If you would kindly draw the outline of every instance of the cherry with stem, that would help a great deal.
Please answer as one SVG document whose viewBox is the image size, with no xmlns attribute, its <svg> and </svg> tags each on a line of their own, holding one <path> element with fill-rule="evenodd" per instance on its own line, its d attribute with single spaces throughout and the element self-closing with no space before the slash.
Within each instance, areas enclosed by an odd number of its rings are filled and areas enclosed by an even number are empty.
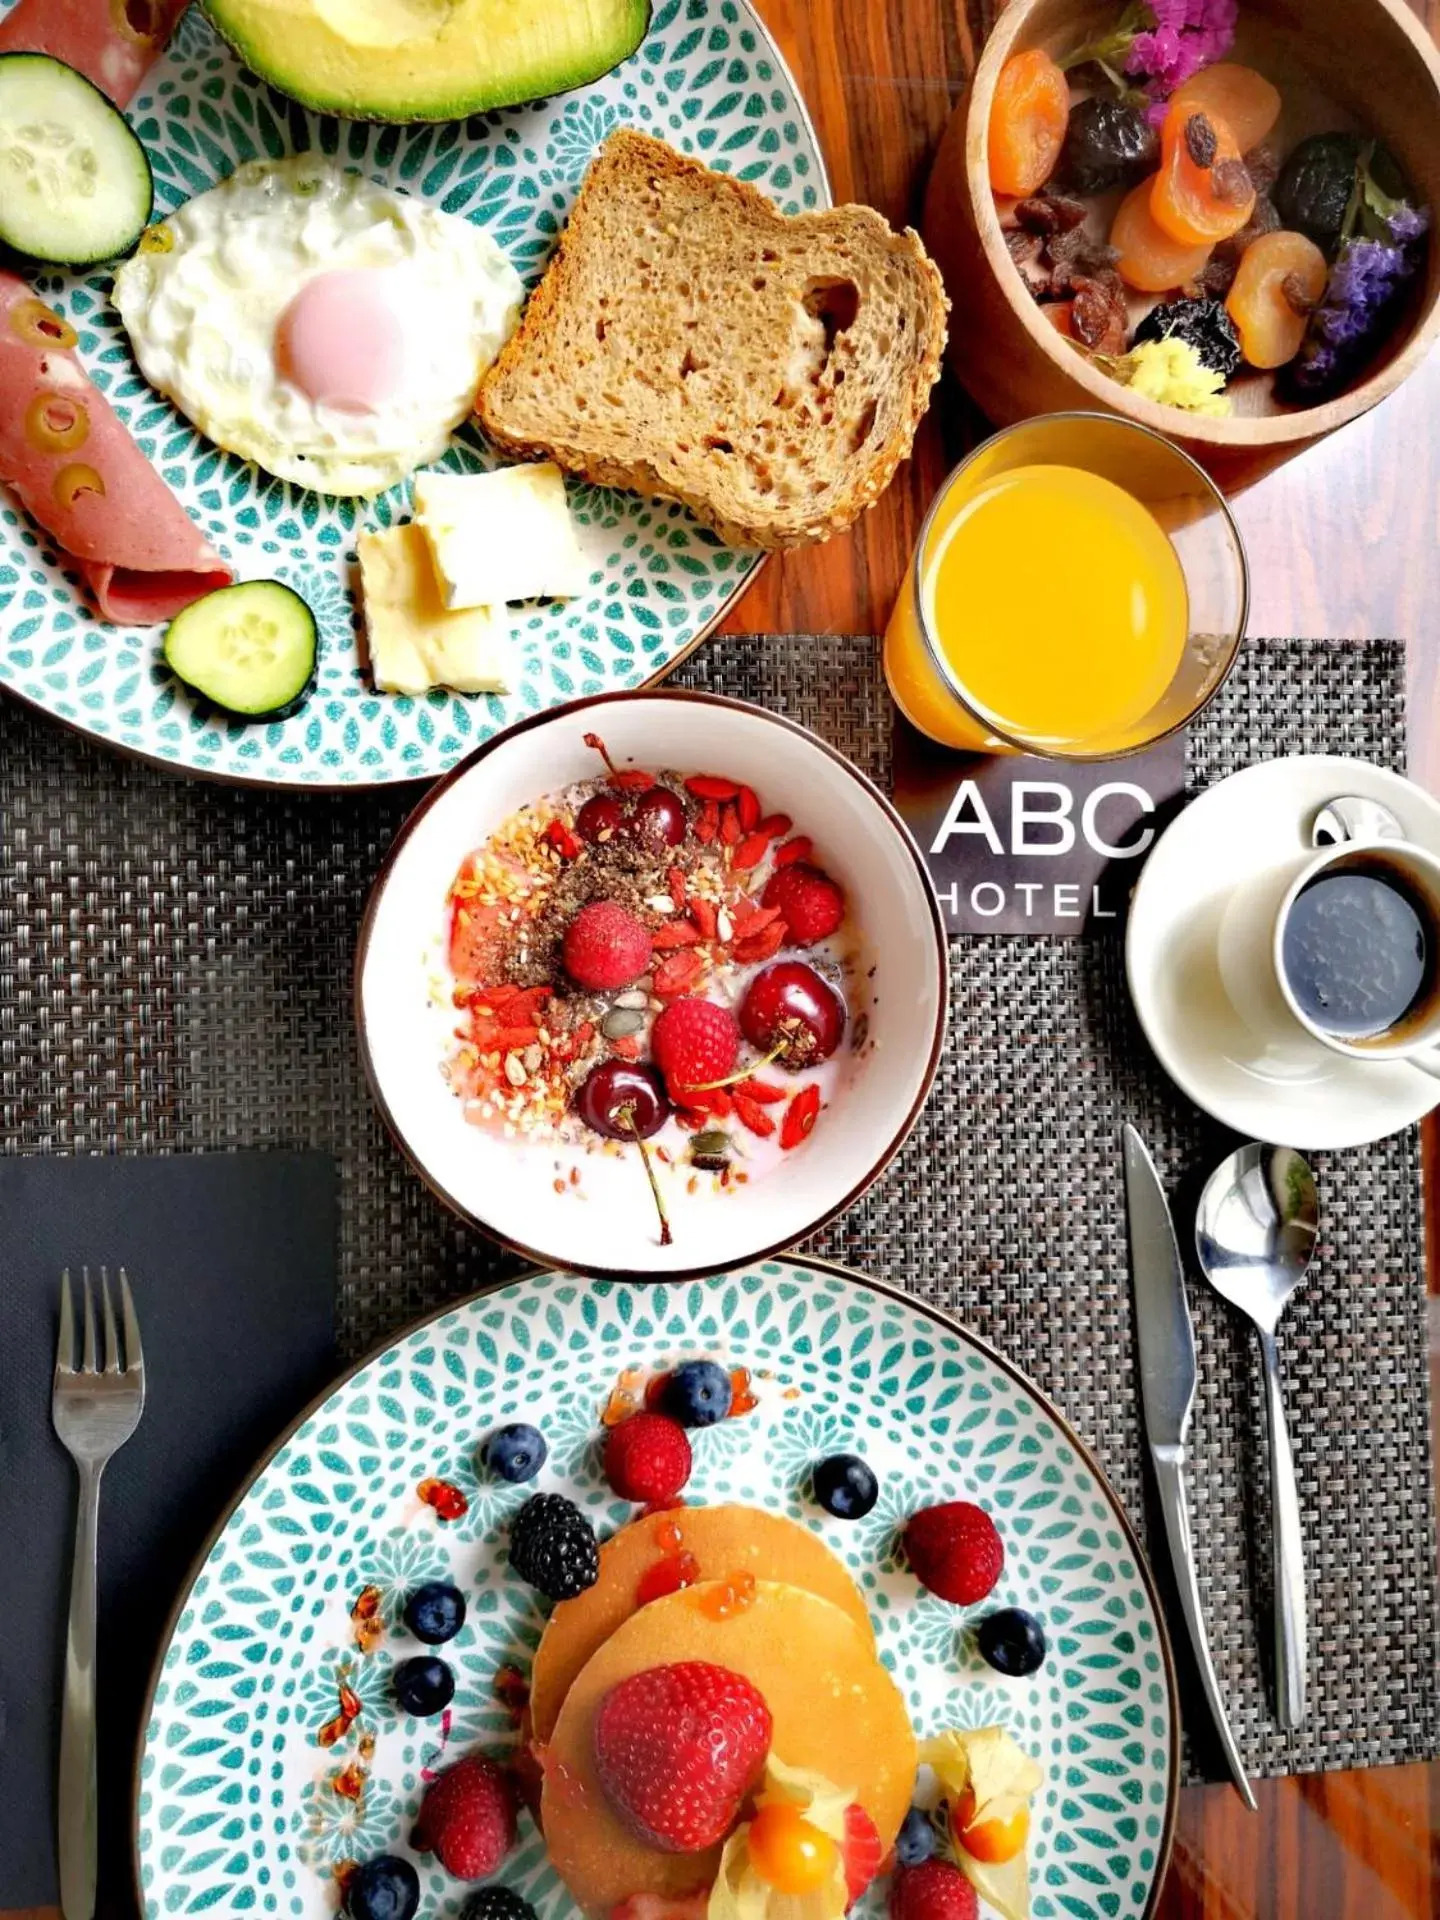
<svg viewBox="0 0 1440 1920">
<path fill-rule="evenodd" d="M 666 1210 L 644 1138 L 639 1131 L 633 1102 L 627 1102 L 618 1108 L 614 1115 L 615 1122 L 631 1136 L 638 1148 L 660 1221 L 660 1244 L 665 1247 L 673 1243 L 673 1237 Z"/>
</svg>

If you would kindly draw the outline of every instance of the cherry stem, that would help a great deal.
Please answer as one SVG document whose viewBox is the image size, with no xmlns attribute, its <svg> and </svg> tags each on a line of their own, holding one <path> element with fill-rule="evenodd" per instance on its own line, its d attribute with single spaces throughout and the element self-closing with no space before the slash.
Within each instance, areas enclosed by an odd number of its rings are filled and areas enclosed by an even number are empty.
<svg viewBox="0 0 1440 1920">
<path fill-rule="evenodd" d="M 582 737 L 586 746 L 600 754 L 609 772 L 613 775 L 617 774 L 619 770 L 612 759 L 601 737 L 593 732 L 589 732 Z"/>
<path fill-rule="evenodd" d="M 636 1121 L 634 1102 L 626 1102 L 617 1109 L 614 1118 L 622 1126 L 628 1128 L 638 1148 L 660 1221 L 660 1245 L 665 1246 L 672 1244 L 673 1238 L 669 1221 L 645 1141 L 639 1131 Z"/>
<path fill-rule="evenodd" d="M 770 1051 L 757 1061 L 748 1064 L 725 1077 L 711 1082 L 686 1085 L 679 1091 L 684 1092 L 719 1090 L 751 1078 L 769 1066 L 785 1052 L 790 1044 L 789 1038 L 785 1036 Z"/>
</svg>

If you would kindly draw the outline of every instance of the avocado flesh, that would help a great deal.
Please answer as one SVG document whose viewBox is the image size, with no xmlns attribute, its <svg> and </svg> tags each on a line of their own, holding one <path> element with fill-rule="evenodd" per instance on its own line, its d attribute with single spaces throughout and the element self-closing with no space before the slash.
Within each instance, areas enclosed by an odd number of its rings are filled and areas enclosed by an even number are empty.
<svg viewBox="0 0 1440 1920">
<path fill-rule="evenodd" d="M 562 0 L 536 8 L 515 5 L 515 0 L 204 0 L 211 20 L 249 67 L 278 90 L 312 108 L 350 118 L 401 121 L 448 121 L 574 89 L 607 73 L 635 50 L 649 25 L 651 0 Z"/>
</svg>

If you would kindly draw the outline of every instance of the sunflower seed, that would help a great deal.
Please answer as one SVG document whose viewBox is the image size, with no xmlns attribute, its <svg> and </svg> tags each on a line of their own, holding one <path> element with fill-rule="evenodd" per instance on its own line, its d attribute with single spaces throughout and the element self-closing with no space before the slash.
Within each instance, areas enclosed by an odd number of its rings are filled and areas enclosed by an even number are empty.
<svg viewBox="0 0 1440 1920">
<path fill-rule="evenodd" d="M 658 894 L 646 898 L 645 905 L 653 911 L 666 916 L 676 912 L 675 902 L 669 894 Z"/>
<path fill-rule="evenodd" d="M 716 922 L 716 931 L 718 939 L 723 943 L 727 942 L 732 938 L 734 931 L 733 919 L 727 910 L 722 908 L 718 912 Z"/>
<path fill-rule="evenodd" d="M 640 1032 L 644 1025 L 644 1013 L 638 1009 L 616 1007 L 605 1016 L 601 1024 L 601 1031 L 609 1039 L 617 1039 L 630 1036 Z"/>
<path fill-rule="evenodd" d="M 648 998 L 647 992 L 639 988 L 632 988 L 616 996 L 614 1006 L 620 1009 L 642 1009 L 646 1006 Z"/>
<path fill-rule="evenodd" d="M 518 1087 L 524 1084 L 527 1077 L 526 1068 L 519 1054 L 511 1052 L 505 1056 L 504 1067 L 506 1079 L 513 1086 Z"/>
<path fill-rule="evenodd" d="M 532 1073 L 539 1069 L 543 1060 L 543 1052 L 541 1046 L 537 1043 L 532 1043 L 523 1051 L 522 1060 L 527 1072 Z"/>
</svg>

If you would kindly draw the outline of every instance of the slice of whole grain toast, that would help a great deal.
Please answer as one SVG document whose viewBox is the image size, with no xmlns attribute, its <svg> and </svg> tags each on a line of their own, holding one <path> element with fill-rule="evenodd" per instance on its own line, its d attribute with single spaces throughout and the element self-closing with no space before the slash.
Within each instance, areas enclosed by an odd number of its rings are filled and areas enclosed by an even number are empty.
<svg viewBox="0 0 1440 1920">
<path fill-rule="evenodd" d="M 546 456 L 594 482 L 681 499 L 728 544 L 777 548 L 823 539 L 847 526 L 878 497 L 907 453 L 941 366 L 947 306 L 938 274 L 915 234 L 894 232 L 877 211 L 859 205 L 785 217 L 757 191 L 629 128 L 613 132 L 591 165 L 558 248 L 515 333 L 481 383 L 476 410 L 487 437 L 501 450 L 523 458 Z"/>
</svg>

